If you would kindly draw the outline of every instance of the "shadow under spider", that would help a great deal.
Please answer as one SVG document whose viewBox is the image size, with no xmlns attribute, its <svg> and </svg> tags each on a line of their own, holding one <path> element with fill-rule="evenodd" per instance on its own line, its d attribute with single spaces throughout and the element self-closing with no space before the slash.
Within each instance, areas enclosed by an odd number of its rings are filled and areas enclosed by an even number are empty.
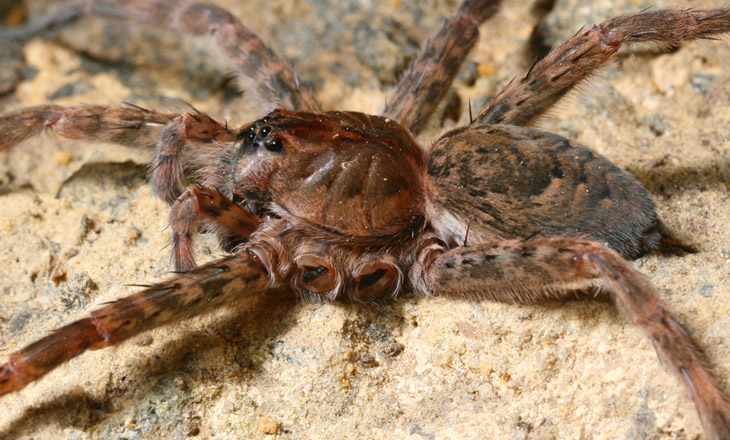
<svg viewBox="0 0 730 440">
<path fill-rule="evenodd" d="M 698 189 L 703 191 L 711 187 L 727 188 L 730 183 L 730 159 L 719 157 L 715 160 L 700 164 L 682 165 L 678 166 L 670 165 L 664 165 L 663 159 L 650 168 L 629 166 L 628 170 L 645 187 L 654 195 L 667 196 L 678 194 L 690 189 Z"/>
<path fill-rule="evenodd" d="M 240 331 L 236 341 L 223 342 L 223 346 L 232 342 L 250 347 L 251 359 L 266 359 L 267 345 L 256 341 L 264 341 L 285 333 L 296 323 L 293 319 L 285 319 L 285 315 L 292 312 L 294 301 L 283 301 L 278 297 L 269 301 L 260 301 L 240 311 L 225 314 L 207 328 L 191 330 L 178 337 L 168 341 L 162 346 L 146 352 L 140 360 L 123 364 L 123 369 L 134 373 L 134 377 L 113 377 L 112 370 L 103 396 L 99 398 L 92 397 L 92 393 L 76 389 L 59 395 L 50 400 L 28 408 L 4 430 L 0 432 L 0 438 L 7 439 L 30 435 L 40 426 L 56 424 L 66 427 L 72 421 L 71 426 L 86 430 L 102 424 L 106 420 L 148 395 L 165 376 L 184 377 L 192 382 L 203 382 L 209 374 L 215 375 L 221 373 L 199 372 L 190 371 L 189 364 L 192 357 L 201 357 L 207 352 L 221 347 L 220 329 L 235 325 Z M 235 368 L 234 377 L 243 377 L 251 365 Z M 124 343 L 133 343 L 138 337 Z"/>
<path fill-rule="evenodd" d="M 123 370 L 135 373 L 133 377 L 115 377 L 111 370 L 102 397 L 93 397 L 93 393 L 77 389 L 68 391 L 38 405 L 29 407 L 0 433 L 0 438 L 11 439 L 33 434 L 40 427 L 54 424 L 86 430 L 98 428 L 107 421 L 125 413 L 125 409 L 138 405 L 142 412 L 142 402 L 151 396 L 160 400 L 176 393 L 182 395 L 183 402 L 189 395 L 185 390 L 195 390 L 196 385 L 206 382 L 217 382 L 225 377 L 234 382 L 250 380 L 261 367 L 261 363 L 276 356 L 272 351 L 280 335 L 284 335 L 296 325 L 296 299 L 287 295 L 273 295 L 250 304 L 245 302 L 242 310 L 223 314 L 208 326 L 189 331 L 142 355 L 141 359 L 123 364 Z M 339 307 L 343 307 L 350 312 L 341 331 L 341 345 L 378 344 L 377 337 L 352 343 L 351 322 L 363 323 L 362 333 L 371 333 L 370 322 L 389 321 L 379 325 L 393 340 L 392 331 L 404 323 L 402 306 L 416 300 L 412 294 L 407 294 L 382 306 L 335 303 Z M 197 359 L 204 358 L 206 353 L 221 348 L 226 365 L 207 365 Z M 155 388 L 177 386 L 177 390 L 156 392 Z M 172 383 L 179 377 L 183 378 L 183 384 Z M 134 343 L 140 336 L 124 343 Z"/>
</svg>

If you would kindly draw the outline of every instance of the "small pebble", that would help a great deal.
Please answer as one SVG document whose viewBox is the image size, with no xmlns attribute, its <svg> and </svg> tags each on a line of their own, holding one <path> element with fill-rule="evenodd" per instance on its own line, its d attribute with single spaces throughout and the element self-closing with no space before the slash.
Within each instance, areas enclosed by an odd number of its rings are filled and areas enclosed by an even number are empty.
<svg viewBox="0 0 730 440">
<path fill-rule="evenodd" d="M 273 418 L 267 417 L 260 417 L 258 421 L 258 430 L 264 434 L 273 435 L 278 434 L 281 430 L 281 424 Z"/>
</svg>

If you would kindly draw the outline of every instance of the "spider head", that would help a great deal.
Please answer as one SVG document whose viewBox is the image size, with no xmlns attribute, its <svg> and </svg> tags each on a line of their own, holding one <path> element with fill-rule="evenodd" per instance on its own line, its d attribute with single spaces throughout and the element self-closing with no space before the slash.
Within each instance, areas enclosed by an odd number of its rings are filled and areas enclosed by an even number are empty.
<svg viewBox="0 0 730 440">
<path fill-rule="evenodd" d="M 395 233 L 421 220 L 423 215 L 423 180 L 426 160 L 423 152 L 409 133 L 398 124 L 385 118 L 352 112 L 295 112 L 276 110 L 267 116 L 241 129 L 237 136 L 238 142 L 233 163 L 233 179 L 236 190 L 246 195 L 264 198 L 271 201 L 273 210 L 288 213 L 323 227 L 351 235 L 365 236 Z"/>
</svg>

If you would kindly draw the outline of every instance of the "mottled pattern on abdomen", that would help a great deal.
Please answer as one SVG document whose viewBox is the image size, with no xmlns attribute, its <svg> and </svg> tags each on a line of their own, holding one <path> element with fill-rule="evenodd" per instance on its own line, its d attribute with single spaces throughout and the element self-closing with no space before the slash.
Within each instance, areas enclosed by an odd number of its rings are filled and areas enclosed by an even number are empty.
<svg viewBox="0 0 730 440">
<path fill-rule="evenodd" d="M 601 155 L 584 146 L 557 135 L 531 128 L 502 125 L 457 129 L 442 136 L 433 147 L 428 166 L 428 173 L 438 194 L 435 202 L 453 213 L 465 228 L 469 224 L 469 242 L 492 241 L 533 236 L 566 236 L 592 239 L 604 242 L 627 258 L 636 258 L 657 246 L 660 236 L 654 204 L 647 190 L 632 176 L 614 165 Z M 441 230 L 440 220 L 434 219 L 436 229 Z"/>
</svg>

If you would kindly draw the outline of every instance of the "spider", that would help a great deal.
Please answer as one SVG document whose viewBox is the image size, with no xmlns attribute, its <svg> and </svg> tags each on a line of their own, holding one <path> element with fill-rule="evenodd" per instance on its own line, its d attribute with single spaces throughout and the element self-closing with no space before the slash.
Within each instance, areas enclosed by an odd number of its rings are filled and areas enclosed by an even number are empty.
<svg viewBox="0 0 730 440">
<path fill-rule="evenodd" d="M 685 332 L 665 310 L 652 287 L 621 257 L 635 258 L 656 247 L 662 233 L 648 193 L 634 179 L 591 150 L 559 136 L 523 127 L 542 114 L 555 100 L 606 61 L 625 43 L 635 41 L 675 42 L 730 30 L 728 11 L 647 11 L 605 23 L 605 35 L 615 38 L 595 44 L 599 28 L 588 27 L 536 64 L 478 111 L 467 126 L 444 133 L 427 152 L 412 138 L 422 130 L 477 36 L 476 27 L 496 10 L 496 2 L 464 1 L 397 84 L 381 117 L 346 112 L 323 113 L 291 68 L 224 10 L 209 6 L 183 4 L 172 9 L 160 2 L 111 1 L 86 4 L 85 13 L 120 16 L 172 27 L 194 34 L 212 31 L 237 68 L 246 89 L 264 108 L 276 103 L 283 108 L 240 128 L 231 128 L 196 110 L 182 115 L 130 106 L 38 107 L 7 112 L 1 120 L 5 149 L 47 127 L 71 139 L 105 140 L 132 146 L 157 144 L 150 174 L 153 191 L 172 205 L 173 258 L 177 276 L 91 313 L 97 320 L 81 320 L 12 355 L 0 374 L 0 391 L 16 391 L 79 352 L 120 342 L 145 330 L 253 297 L 293 293 L 318 301 L 376 302 L 408 287 L 421 294 L 527 303 L 566 295 L 564 285 L 601 278 L 629 319 L 651 333 L 654 344 L 688 385 L 710 438 L 727 438 L 728 409 L 724 396 L 699 361 Z M 198 267 L 193 258 L 191 237 L 199 222 L 218 234 L 221 247 L 233 255 Z M 196 184 L 183 188 L 183 168 Z M 441 50 L 453 51 L 447 57 L 432 57 Z M 192 158 L 182 158 L 182 150 L 191 150 Z"/>
</svg>

